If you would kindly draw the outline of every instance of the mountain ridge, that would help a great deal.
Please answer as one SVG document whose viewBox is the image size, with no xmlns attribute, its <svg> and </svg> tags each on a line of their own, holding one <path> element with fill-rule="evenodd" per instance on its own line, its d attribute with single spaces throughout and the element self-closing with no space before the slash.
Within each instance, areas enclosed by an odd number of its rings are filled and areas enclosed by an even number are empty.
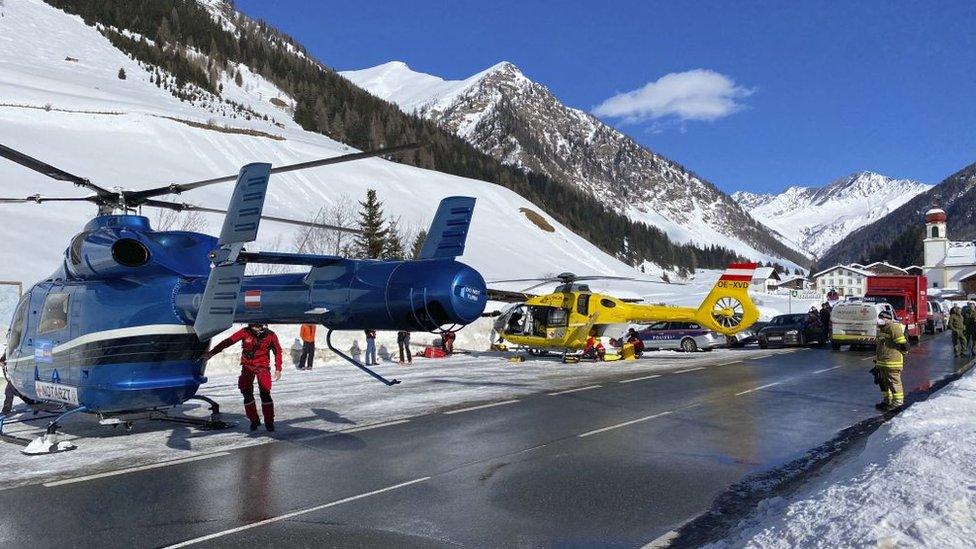
<svg viewBox="0 0 976 549">
<path fill-rule="evenodd" d="M 402 110 L 433 121 L 501 162 L 572 184 L 600 202 L 634 220 L 661 228 L 675 241 L 742 249 L 752 257 L 785 258 L 800 265 L 808 262 L 804 256 L 778 240 L 776 235 L 750 217 L 738 204 L 712 184 L 673 161 L 650 150 L 588 113 L 561 103 L 547 87 L 526 77 L 514 64 L 504 61 L 463 80 L 446 80 L 410 69 L 404 62 L 390 62 L 370 68 L 339 73 L 380 98 L 396 103 Z"/>
<path fill-rule="evenodd" d="M 760 222 L 775 230 L 815 256 L 821 255 L 852 232 L 883 217 L 920 193 L 927 191 L 933 186 L 912 180 L 891 178 L 871 171 L 859 171 L 818 187 L 790 186 L 778 194 L 737 191 L 731 195 Z"/>
</svg>

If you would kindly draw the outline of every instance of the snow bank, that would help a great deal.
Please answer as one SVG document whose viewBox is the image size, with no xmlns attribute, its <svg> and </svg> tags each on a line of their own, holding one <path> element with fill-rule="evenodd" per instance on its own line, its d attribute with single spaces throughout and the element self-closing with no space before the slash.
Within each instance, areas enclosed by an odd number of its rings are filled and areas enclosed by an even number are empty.
<svg viewBox="0 0 976 549">
<path fill-rule="evenodd" d="M 970 373 L 925 401 L 914 404 L 870 436 L 864 449 L 811 486 L 792 496 L 767 500 L 759 506 L 758 515 L 740 524 L 731 536 L 712 547 L 826 547 L 849 546 L 898 547 L 971 547 L 976 536 L 976 376 Z"/>
</svg>

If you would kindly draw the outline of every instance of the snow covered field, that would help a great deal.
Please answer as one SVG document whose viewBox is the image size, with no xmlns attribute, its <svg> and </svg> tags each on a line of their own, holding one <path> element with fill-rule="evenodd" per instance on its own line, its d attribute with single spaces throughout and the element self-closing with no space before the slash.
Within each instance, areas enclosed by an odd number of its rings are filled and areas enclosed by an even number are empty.
<svg viewBox="0 0 976 549">
<path fill-rule="evenodd" d="M 188 457 L 279 440 L 295 442 L 474 403 L 505 400 L 541 392 L 584 386 L 602 378 L 630 373 L 666 371 L 728 360 L 730 353 L 739 358 L 768 353 L 756 350 L 718 350 L 707 353 L 652 352 L 639 361 L 603 363 L 562 364 L 555 359 L 510 363 L 502 354 L 478 353 L 433 360 L 417 358 L 412 365 L 402 367 L 385 360 L 378 369 L 383 374 L 400 379 L 402 383 L 391 388 L 381 385 L 347 363 L 332 361 L 317 364 L 312 371 L 298 371 L 289 366 L 274 389 L 278 430 L 272 435 L 262 430 L 253 435 L 248 432 L 234 373 L 210 374 L 210 380 L 199 392 L 218 401 L 226 419 L 239 421 L 235 428 L 219 431 L 202 431 L 176 424 L 156 421 L 137 422 L 132 431 L 99 425 L 91 415 L 66 419 L 63 432 L 78 445 L 78 449 L 60 454 L 28 457 L 20 454 L 20 446 L 0 442 L 0 487 L 28 484 L 64 477 L 70 477 Z M 9 432 L 27 438 L 42 434 L 46 421 L 9 424 Z M 207 417 L 206 407 L 185 406 L 191 416 Z"/>
<path fill-rule="evenodd" d="M 976 377 L 971 369 L 962 379 L 944 388 L 926 401 L 916 403 L 872 434 L 861 451 L 795 494 L 762 502 L 755 516 L 739 525 L 734 533 L 713 547 L 793 548 L 797 547 L 971 547 L 976 537 Z"/>
</svg>

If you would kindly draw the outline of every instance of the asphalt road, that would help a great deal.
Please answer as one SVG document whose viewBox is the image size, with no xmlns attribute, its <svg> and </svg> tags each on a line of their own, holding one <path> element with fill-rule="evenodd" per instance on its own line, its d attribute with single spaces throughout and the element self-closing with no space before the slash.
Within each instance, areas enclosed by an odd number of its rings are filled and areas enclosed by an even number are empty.
<svg viewBox="0 0 976 549">
<path fill-rule="evenodd" d="M 217 454 L 193 461 L 87 479 L 75 479 L 0 491 L 0 546 L 155 547 L 196 541 L 201 546 L 276 546 L 359 547 L 642 546 L 707 510 L 716 496 L 744 476 L 781 466 L 836 435 L 839 430 L 877 414 L 873 407 L 880 397 L 867 372 L 872 354 L 811 348 L 675 371 L 652 376 L 611 377 L 573 391 L 540 394 L 469 409 L 464 408 L 302 441 L 286 441 Z M 908 391 L 922 390 L 965 364 L 952 358 L 947 336 L 927 340 L 911 353 L 904 377 Z"/>
</svg>

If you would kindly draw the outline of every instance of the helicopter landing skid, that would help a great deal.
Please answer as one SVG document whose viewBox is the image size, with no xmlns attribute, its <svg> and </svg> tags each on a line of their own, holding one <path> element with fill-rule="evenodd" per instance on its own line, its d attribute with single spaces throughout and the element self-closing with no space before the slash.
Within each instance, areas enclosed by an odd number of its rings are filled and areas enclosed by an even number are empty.
<svg viewBox="0 0 976 549">
<path fill-rule="evenodd" d="M 171 416 L 162 411 L 159 415 L 150 416 L 151 419 L 193 425 L 205 430 L 219 430 L 229 428 L 236 424 L 236 422 L 227 422 L 222 420 L 219 405 L 216 401 L 204 396 L 196 395 L 186 400 L 198 400 L 210 405 L 211 416 L 207 419 L 184 416 Z"/>
</svg>

